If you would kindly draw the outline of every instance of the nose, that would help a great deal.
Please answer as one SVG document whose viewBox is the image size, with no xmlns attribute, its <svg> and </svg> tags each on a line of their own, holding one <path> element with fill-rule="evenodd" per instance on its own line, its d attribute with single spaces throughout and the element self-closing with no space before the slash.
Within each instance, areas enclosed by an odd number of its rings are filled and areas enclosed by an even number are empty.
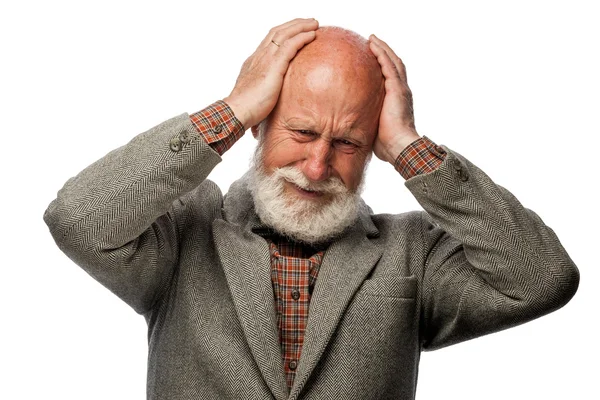
<svg viewBox="0 0 600 400">
<path fill-rule="evenodd" d="M 330 159 L 332 150 L 329 142 L 321 138 L 310 143 L 307 150 L 308 154 L 307 154 L 302 167 L 302 171 L 307 178 L 316 182 L 325 180 L 329 178 L 331 173 Z"/>
</svg>

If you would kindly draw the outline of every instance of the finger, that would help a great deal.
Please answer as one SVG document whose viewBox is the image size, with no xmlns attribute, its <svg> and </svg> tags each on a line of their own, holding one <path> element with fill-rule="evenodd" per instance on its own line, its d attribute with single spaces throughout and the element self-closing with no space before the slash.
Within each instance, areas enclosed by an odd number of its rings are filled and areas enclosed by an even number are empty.
<svg viewBox="0 0 600 400">
<path fill-rule="evenodd" d="M 369 38 L 370 42 L 374 43 L 384 50 L 394 65 L 398 72 L 401 78 L 407 83 L 407 78 L 405 65 L 402 61 L 390 47 L 386 42 L 380 39 L 373 34 Z"/>
<path fill-rule="evenodd" d="M 315 31 L 318 27 L 318 21 L 312 20 L 302 21 L 288 26 L 282 29 L 275 32 L 271 39 L 273 41 L 277 43 L 281 46 L 285 43 L 285 41 L 301 33 L 306 32 Z"/>
<path fill-rule="evenodd" d="M 263 40 L 259 46 L 259 47 L 263 47 L 267 44 L 269 44 L 272 38 L 277 31 L 284 28 L 288 26 L 299 22 L 303 20 L 305 20 L 301 18 L 297 18 L 274 27 L 270 29 L 268 33 Z"/>
<path fill-rule="evenodd" d="M 277 32 L 285 29 L 290 26 L 300 23 L 306 22 L 317 21 L 313 18 L 307 18 L 309 19 L 301 18 L 296 18 L 296 19 L 289 21 L 285 23 L 272 28 L 270 30 L 259 46 L 260 47 L 266 47 L 266 45 L 271 44 L 271 41 Z"/>
<path fill-rule="evenodd" d="M 388 90 L 392 88 L 391 86 L 387 84 L 389 82 L 399 85 L 403 85 L 403 80 L 398 70 L 387 52 L 380 46 L 375 42 L 371 40 L 370 45 L 371 50 L 377 59 L 381 67 L 382 72 L 386 81 L 386 86 Z"/>
<path fill-rule="evenodd" d="M 309 31 L 307 32 L 302 32 L 283 42 L 280 48 L 282 50 L 281 53 L 284 57 L 286 64 L 290 62 L 301 48 L 315 39 L 316 35 L 316 31 Z"/>
</svg>

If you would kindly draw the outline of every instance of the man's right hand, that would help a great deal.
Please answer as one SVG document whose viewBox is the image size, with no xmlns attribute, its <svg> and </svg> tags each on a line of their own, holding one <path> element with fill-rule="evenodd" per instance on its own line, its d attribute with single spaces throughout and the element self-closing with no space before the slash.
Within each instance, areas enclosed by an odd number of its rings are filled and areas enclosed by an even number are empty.
<svg viewBox="0 0 600 400">
<path fill-rule="evenodd" d="M 296 19 L 272 28 L 254 53 L 244 62 L 234 88 L 229 96 L 223 99 L 232 109 L 238 119 L 246 129 L 256 125 L 266 118 L 273 109 L 278 99 L 286 72 L 290 62 L 304 45 L 314 40 L 319 23 L 314 19 Z"/>
</svg>

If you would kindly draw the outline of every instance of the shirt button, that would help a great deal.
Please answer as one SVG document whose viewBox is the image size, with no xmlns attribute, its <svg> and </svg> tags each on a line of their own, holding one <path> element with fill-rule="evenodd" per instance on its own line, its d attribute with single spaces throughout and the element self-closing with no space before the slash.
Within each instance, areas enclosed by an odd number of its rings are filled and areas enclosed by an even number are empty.
<svg viewBox="0 0 600 400">
<path fill-rule="evenodd" d="M 213 132 L 218 134 L 219 133 L 222 131 L 222 125 L 216 125 L 216 126 L 212 128 Z"/>
<path fill-rule="evenodd" d="M 299 299 L 301 295 L 299 290 L 298 289 L 294 289 L 291 291 L 291 295 L 292 299 L 297 300 Z"/>
<path fill-rule="evenodd" d="M 171 139 L 169 144 L 170 148 L 173 152 L 178 152 L 181 150 L 182 146 L 182 144 L 179 138 L 176 137 Z"/>
<path fill-rule="evenodd" d="M 295 360 L 291 360 L 288 365 L 289 369 L 293 371 L 296 370 L 297 366 L 297 361 Z"/>
</svg>

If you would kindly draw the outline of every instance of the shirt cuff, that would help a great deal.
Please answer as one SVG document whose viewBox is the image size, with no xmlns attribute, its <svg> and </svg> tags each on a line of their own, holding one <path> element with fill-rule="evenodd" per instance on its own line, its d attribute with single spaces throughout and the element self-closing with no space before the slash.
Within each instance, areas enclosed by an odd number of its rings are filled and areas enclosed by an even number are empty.
<svg viewBox="0 0 600 400">
<path fill-rule="evenodd" d="M 243 136 L 245 130 L 241 122 L 235 116 L 232 109 L 223 101 L 219 100 L 206 108 L 196 113 L 190 115 L 190 120 L 201 136 L 216 152 L 222 155 L 235 144 L 234 143 Z"/>
<path fill-rule="evenodd" d="M 394 165 L 395 169 L 407 180 L 418 175 L 432 172 L 438 168 L 442 163 L 447 155 L 446 151 L 428 138 L 424 136 L 416 140 L 406 147 L 396 159 Z"/>
</svg>

